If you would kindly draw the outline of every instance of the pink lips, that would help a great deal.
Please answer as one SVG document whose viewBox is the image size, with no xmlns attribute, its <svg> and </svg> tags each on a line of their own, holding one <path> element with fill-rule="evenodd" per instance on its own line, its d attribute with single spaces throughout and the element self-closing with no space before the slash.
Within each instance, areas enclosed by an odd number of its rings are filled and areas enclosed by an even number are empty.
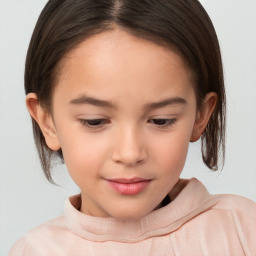
<svg viewBox="0 0 256 256">
<path fill-rule="evenodd" d="M 109 185 L 115 190 L 119 193 L 123 195 L 135 195 L 139 193 L 146 188 L 149 184 L 151 180 L 148 180 L 140 178 L 136 178 L 132 179 L 121 179 L 107 180 Z"/>
</svg>

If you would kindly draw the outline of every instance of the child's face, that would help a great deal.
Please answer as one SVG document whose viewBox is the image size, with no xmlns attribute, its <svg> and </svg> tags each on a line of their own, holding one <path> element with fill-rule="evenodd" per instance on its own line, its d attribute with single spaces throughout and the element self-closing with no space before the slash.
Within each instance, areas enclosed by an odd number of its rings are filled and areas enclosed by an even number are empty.
<svg viewBox="0 0 256 256">
<path fill-rule="evenodd" d="M 104 217 L 111 216 L 123 219 L 134 219 L 144 216 L 156 208 L 177 182 L 184 165 L 190 140 L 195 130 L 195 121 L 197 117 L 196 99 L 190 74 L 179 55 L 172 51 L 141 39 L 136 38 L 119 30 L 115 30 L 97 35 L 86 40 L 75 49 L 69 53 L 63 61 L 59 77 L 53 96 L 53 113 L 55 141 L 62 148 L 64 159 L 71 176 L 81 189 L 82 201 L 81 211 L 91 215 Z M 50 147 L 52 142 L 47 142 Z"/>
</svg>

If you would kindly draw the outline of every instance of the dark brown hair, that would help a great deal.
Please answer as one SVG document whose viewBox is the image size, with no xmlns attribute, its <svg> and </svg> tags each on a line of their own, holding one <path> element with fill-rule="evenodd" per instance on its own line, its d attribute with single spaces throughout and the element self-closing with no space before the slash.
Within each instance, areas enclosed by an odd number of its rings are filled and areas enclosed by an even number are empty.
<svg viewBox="0 0 256 256">
<path fill-rule="evenodd" d="M 202 157 L 205 164 L 212 170 L 217 170 L 220 152 L 224 161 L 225 143 L 225 113 L 226 113 L 222 63 L 216 32 L 208 15 L 198 0 L 68 0 L 49 0 L 42 12 L 35 27 L 27 54 L 25 73 L 25 88 L 26 94 L 33 92 L 37 94 L 40 104 L 50 112 L 51 106 L 51 97 L 60 62 L 67 53 L 88 37 L 118 27 L 133 35 L 176 50 L 182 57 L 193 73 L 196 81 L 195 89 L 199 107 L 205 95 L 209 92 L 216 92 L 218 96 L 217 105 L 201 138 Z M 32 119 L 35 140 L 43 169 L 48 180 L 53 183 L 51 172 L 51 163 L 55 156 L 62 156 L 61 150 L 54 152 L 47 147 L 44 137 L 37 123 Z"/>
</svg>

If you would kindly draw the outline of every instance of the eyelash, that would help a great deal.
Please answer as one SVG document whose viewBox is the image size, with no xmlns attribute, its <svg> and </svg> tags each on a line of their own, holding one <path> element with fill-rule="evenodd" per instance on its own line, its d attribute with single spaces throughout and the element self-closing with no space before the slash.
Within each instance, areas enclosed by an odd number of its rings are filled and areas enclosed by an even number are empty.
<svg viewBox="0 0 256 256">
<path fill-rule="evenodd" d="M 105 125 L 110 123 L 111 122 L 107 119 L 79 119 L 80 123 L 84 126 L 91 129 L 97 129 L 101 128 Z M 148 120 L 148 123 L 155 125 L 159 128 L 167 128 L 175 124 L 177 120 L 176 118 L 172 119 L 168 119 L 161 118 L 157 119 L 152 119 Z"/>
<path fill-rule="evenodd" d="M 153 124 L 160 128 L 167 128 L 174 125 L 175 124 L 177 120 L 176 118 L 170 119 L 158 118 L 160 119 L 150 119 L 148 122 Z"/>
<path fill-rule="evenodd" d="M 81 119 L 79 120 L 82 125 L 91 129 L 95 129 L 100 128 L 106 124 L 109 124 L 110 122 L 109 120 L 105 119 Z"/>
</svg>

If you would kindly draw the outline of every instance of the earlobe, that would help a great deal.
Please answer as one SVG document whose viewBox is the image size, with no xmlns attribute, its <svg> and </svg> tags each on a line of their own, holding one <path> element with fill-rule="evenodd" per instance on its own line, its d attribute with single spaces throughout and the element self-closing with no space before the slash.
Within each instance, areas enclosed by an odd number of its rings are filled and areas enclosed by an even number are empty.
<svg viewBox="0 0 256 256">
<path fill-rule="evenodd" d="M 198 111 L 195 122 L 193 130 L 190 141 L 193 142 L 194 142 L 200 139 L 201 135 L 203 134 L 209 120 L 216 106 L 217 100 L 217 94 L 213 92 L 211 92 L 206 95 L 200 108 Z"/>
<path fill-rule="evenodd" d="M 39 104 L 37 96 L 35 93 L 29 93 L 26 97 L 26 105 L 29 112 L 32 118 L 36 121 L 40 128 L 45 138 L 45 140 L 47 145 L 51 150 L 56 151 L 60 149 L 60 145 L 56 131 L 56 130 L 53 119 L 50 113 L 47 111 Z"/>
</svg>

